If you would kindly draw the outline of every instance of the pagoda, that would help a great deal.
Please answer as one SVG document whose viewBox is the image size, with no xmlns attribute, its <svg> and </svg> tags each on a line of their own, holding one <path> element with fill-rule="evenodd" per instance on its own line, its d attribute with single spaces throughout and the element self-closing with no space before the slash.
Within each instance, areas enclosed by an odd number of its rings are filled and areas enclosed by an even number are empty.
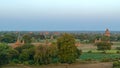
<svg viewBox="0 0 120 68">
<path fill-rule="evenodd" d="M 106 29 L 105 34 L 104 32 L 104 36 L 108 37 L 109 39 L 110 37 L 110 33 L 109 29 Z M 96 38 L 94 42 L 97 43 L 104 41 L 100 38 L 97 39 Z M 107 40 L 107 42 L 110 42 L 110 40 Z"/>
<path fill-rule="evenodd" d="M 22 40 L 21 41 L 20 36 L 19 34 L 17 40 L 12 47 L 15 48 L 20 46 L 24 44 L 24 40 Z"/>
<path fill-rule="evenodd" d="M 104 35 L 108 37 L 110 37 L 110 33 L 109 29 L 106 29 L 105 34 Z"/>
</svg>

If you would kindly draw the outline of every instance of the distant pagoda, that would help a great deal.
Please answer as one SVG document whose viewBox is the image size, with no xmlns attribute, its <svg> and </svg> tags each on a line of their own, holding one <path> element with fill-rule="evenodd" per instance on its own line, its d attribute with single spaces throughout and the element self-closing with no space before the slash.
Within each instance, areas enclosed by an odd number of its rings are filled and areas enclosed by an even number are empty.
<svg viewBox="0 0 120 68">
<path fill-rule="evenodd" d="M 110 33 L 109 29 L 105 29 L 107 30 L 105 31 L 104 36 L 106 36 L 106 37 L 110 38 Z M 98 43 L 104 41 L 100 38 L 96 39 L 95 38 L 95 43 Z M 110 42 L 110 40 L 107 40 L 107 42 Z"/>
<path fill-rule="evenodd" d="M 20 34 L 18 34 L 18 36 L 17 40 L 12 47 L 15 48 L 20 46 L 24 44 L 24 40 L 21 40 L 20 38 Z"/>
<path fill-rule="evenodd" d="M 110 33 L 109 29 L 106 29 L 105 34 L 104 35 L 108 37 L 110 37 Z"/>
</svg>

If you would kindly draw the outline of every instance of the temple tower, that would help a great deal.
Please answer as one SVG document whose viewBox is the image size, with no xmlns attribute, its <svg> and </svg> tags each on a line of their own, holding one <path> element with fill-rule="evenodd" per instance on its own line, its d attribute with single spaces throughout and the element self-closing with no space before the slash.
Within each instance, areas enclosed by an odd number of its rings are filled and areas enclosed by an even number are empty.
<svg viewBox="0 0 120 68">
<path fill-rule="evenodd" d="M 106 29 L 105 34 L 104 35 L 108 37 L 110 37 L 110 33 L 109 29 Z"/>
<path fill-rule="evenodd" d="M 17 40 L 12 47 L 15 48 L 20 46 L 24 44 L 24 40 L 21 40 L 20 34 L 18 34 L 18 36 Z"/>
</svg>

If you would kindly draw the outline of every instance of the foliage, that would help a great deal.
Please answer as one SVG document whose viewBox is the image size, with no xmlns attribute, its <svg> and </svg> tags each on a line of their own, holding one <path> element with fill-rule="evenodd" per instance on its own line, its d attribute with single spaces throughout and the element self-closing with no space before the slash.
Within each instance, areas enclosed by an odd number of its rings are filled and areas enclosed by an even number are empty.
<svg viewBox="0 0 120 68">
<path fill-rule="evenodd" d="M 34 45 L 28 43 L 26 44 L 25 44 L 21 46 L 14 48 L 20 53 L 23 51 L 21 50 L 27 49 L 34 48 Z"/>
<path fill-rule="evenodd" d="M 20 60 L 23 64 L 23 62 L 31 60 L 31 61 L 34 60 L 35 49 L 34 45 L 30 44 L 25 44 L 16 48 L 15 48 L 19 53 L 19 57 L 18 55 L 19 62 Z"/>
<path fill-rule="evenodd" d="M 29 35 L 27 34 L 23 36 L 23 39 L 25 43 L 31 43 L 32 41 L 32 37 Z"/>
<path fill-rule="evenodd" d="M 116 50 L 120 50 L 120 47 L 116 47 Z"/>
<path fill-rule="evenodd" d="M 15 42 L 16 38 L 16 36 L 11 34 L 6 34 L 0 37 L 0 41 L 4 43 L 11 43 Z"/>
<path fill-rule="evenodd" d="M 106 36 L 102 36 L 102 41 L 106 42 L 109 41 L 110 41 L 110 37 Z"/>
<path fill-rule="evenodd" d="M 92 53 L 92 51 L 90 50 L 86 53 Z"/>
<path fill-rule="evenodd" d="M 49 46 L 45 45 L 41 45 L 37 47 L 35 53 L 34 59 L 36 64 L 47 64 L 52 63 L 52 60 L 57 57 L 57 49 L 56 45 L 51 45 Z"/>
<path fill-rule="evenodd" d="M 111 50 L 111 45 L 113 44 L 106 42 L 98 42 L 100 43 L 96 43 L 97 49 L 100 50 Z"/>
<path fill-rule="evenodd" d="M 115 52 L 119 54 L 120 54 L 120 51 Z"/>
<path fill-rule="evenodd" d="M 8 63 L 9 59 L 8 61 L 7 49 L 9 49 L 9 47 L 5 44 L 0 44 L 0 65 L 3 64 L 4 64 Z"/>
<path fill-rule="evenodd" d="M 113 63 L 113 67 L 116 68 L 120 68 L 120 61 L 116 61 Z"/>
<path fill-rule="evenodd" d="M 10 48 L 7 52 L 8 54 L 9 60 L 17 59 L 19 55 L 19 52 L 17 50 Z"/>
<path fill-rule="evenodd" d="M 109 58 L 106 57 L 102 59 L 101 62 L 111 62 L 112 60 L 113 59 Z"/>
<path fill-rule="evenodd" d="M 58 53 L 59 61 L 62 63 L 71 63 L 75 62 L 76 58 L 78 57 L 77 48 L 75 45 L 75 39 L 72 35 L 68 34 L 64 34 L 59 38 L 57 40 L 58 49 Z"/>
</svg>

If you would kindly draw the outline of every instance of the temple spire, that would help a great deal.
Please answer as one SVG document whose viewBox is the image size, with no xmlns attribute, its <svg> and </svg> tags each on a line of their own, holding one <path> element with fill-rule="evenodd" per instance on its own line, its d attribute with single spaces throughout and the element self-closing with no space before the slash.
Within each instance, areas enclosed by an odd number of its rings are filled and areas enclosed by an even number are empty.
<svg viewBox="0 0 120 68">
<path fill-rule="evenodd" d="M 108 37 L 110 37 L 110 32 L 108 28 L 107 28 L 104 35 Z"/>
</svg>

